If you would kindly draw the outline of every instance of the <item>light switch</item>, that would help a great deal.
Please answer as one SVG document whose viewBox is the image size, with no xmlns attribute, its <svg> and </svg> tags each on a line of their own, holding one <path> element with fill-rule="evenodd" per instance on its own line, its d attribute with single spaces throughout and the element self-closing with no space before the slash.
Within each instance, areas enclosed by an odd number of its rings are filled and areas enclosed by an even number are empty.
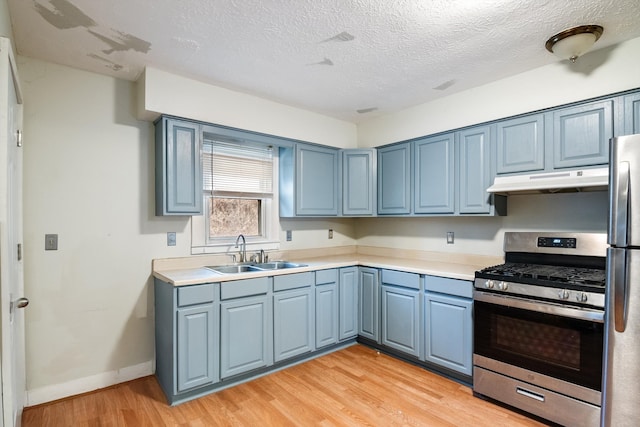
<svg viewBox="0 0 640 427">
<path fill-rule="evenodd" d="M 58 235 L 56 234 L 46 234 L 45 237 L 45 250 L 57 250 L 58 248 Z"/>
<path fill-rule="evenodd" d="M 286 230 L 286 241 L 292 241 L 292 231 L 290 230 Z"/>
</svg>

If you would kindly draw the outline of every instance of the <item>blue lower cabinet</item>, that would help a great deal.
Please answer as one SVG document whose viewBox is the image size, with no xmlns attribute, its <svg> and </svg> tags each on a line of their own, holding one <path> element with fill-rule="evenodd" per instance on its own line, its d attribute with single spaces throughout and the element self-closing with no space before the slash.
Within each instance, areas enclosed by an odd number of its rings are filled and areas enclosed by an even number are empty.
<svg viewBox="0 0 640 427">
<path fill-rule="evenodd" d="M 271 299 L 266 295 L 243 298 L 221 303 L 220 364 L 220 375 L 223 379 L 259 368 L 271 365 L 272 330 L 270 326 L 271 312 Z"/>
<path fill-rule="evenodd" d="M 389 286 L 383 284 L 381 288 L 382 292 L 382 344 L 408 354 L 412 356 L 419 357 L 420 346 L 419 333 L 419 290 Z"/>
<path fill-rule="evenodd" d="M 358 335 L 379 343 L 379 314 L 380 310 L 379 303 L 379 295 L 380 289 L 378 269 L 366 267 L 359 267 L 358 290 Z"/>
<path fill-rule="evenodd" d="M 358 267 L 349 267 L 339 269 L 339 289 L 338 293 L 339 297 L 339 339 L 340 341 L 356 337 L 358 333 Z"/>
<path fill-rule="evenodd" d="M 473 303 L 471 299 L 429 292 L 425 292 L 424 318 L 425 340 L 425 357 L 427 361 L 466 375 L 472 376 L 473 329 L 472 318 L 472 311 Z"/>
<path fill-rule="evenodd" d="M 217 291 L 219 284 L 214 283 L 177 287 L 156 278 L 154 283 L 155 305 L 156 377 L 169 402 L 173 403 L 178 400 L 182 394 L 203 389 L 219 381 L 219 324 L 218 320 L 220 304 Z"/>
<path fill-rule="evenodd" d="M 277 276 L 273 277 L 273 326 L 274 360 L 278 362 L 296 356 L 313 351 L 315 347 L 315 295 L 313 289 L 316 272 L 306 272 Z"/>
<path fill-rule="evenodd" d="M 317 349 L 328 345 L 335 344 L 338 340 L 338 293 L 337 282 L 333 282 L 324 284 L 316 284 L 315 291 L 315 343 Z"/>
<path fill-rule="evenodd" d="M 278 292 L 273 295 L 274 307 L 274 360 L 277 362 L 312 351 L 314 347 L 314 322 L 311 287 L 293 290 Z"/>
<path fill-rule="evenodd" d="M 216 335 L 213 328 L 217 327 L 215 320 L 216 311 L 213 304 L 205 304 L 178 310 L 177 321 L 177 365 L 178 369 L 177 376 L 177 391 L 181 392 L 204 385 L 212 384 L 218 380 L 216 367 L 214 362 L 218 359 L 215 355 L 217 348 L 212 338 Z"/>
</svg>

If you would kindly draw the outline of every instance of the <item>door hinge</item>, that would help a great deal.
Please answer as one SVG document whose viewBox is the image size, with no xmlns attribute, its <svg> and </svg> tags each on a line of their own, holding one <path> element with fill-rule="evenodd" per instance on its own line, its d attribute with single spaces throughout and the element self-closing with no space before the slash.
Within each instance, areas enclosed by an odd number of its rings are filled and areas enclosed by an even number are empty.
<svg viewBox="0 0 640 427">
<path fill-rule="evenodd" d="M 18 244 L 17 245 L 17 260 L 20 261 L 22 260 L 22 244 L 20 243 Z"/>
<path fill-rule="evenodd" d="M 23 143 L 22 138 L 22 133 L 20 129 L 16 130 L 16 139 L 17 147 L 22 147 Z"/>
</svg>

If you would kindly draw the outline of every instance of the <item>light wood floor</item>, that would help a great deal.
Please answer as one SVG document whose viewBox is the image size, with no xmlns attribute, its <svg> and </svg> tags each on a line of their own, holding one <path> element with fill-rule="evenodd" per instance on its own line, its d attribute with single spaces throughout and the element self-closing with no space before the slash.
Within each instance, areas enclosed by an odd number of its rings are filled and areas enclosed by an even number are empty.
<svg viewBox="0 0 640 427">
<path fill-rule="evenodd" d="M 544 425 L 528 418 L 472 396 L 471 389 L 420 368 L 377 352 L 365 346 L 357 345 L 175 407 L 169 407 L 155 379 L 151 376 L 87 394 L 25 409 L 22 426 L 275 426 L 509 426 L 540 426 Z"/>
</svg>

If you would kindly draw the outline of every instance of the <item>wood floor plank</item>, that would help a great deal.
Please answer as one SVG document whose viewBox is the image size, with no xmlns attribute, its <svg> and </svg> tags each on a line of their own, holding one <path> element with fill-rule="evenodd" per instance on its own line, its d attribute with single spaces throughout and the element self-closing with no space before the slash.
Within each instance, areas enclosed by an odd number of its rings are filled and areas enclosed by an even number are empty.
<svg viewBox="0 0 640 427">
<path fill-rule="evenodd" d="M 165 426 L 276 426 L 280 427 L 309 426 L 426 426 L 443 427 L 474 426 L 535 427 L 544 425 L 527 417 L 474 397 L 470 388 L 418 367 L 401 361 L 361 345 L 350 347 L 174 407 L 168 406 L 155 377 L 148 377 L 78 396 L 25 409 L 23 416 L 23 426 L 112 426 L 116 427 Z"/>
</svg>

